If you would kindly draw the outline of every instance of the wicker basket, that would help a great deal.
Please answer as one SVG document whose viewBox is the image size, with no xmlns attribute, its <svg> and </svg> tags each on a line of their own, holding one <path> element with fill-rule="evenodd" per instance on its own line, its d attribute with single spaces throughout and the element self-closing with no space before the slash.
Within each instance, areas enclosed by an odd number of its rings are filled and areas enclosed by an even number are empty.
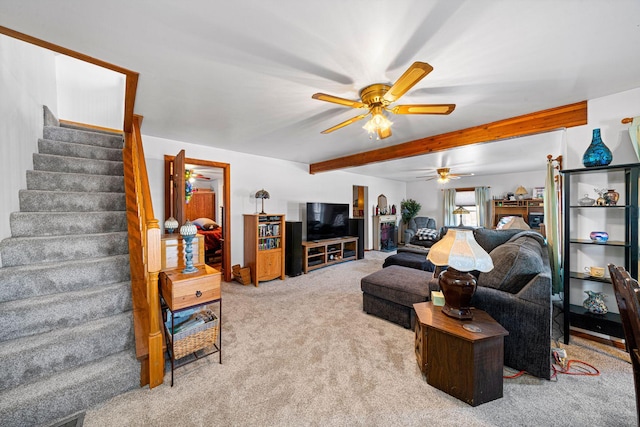
<svg viewBox="0 0 640 427">
<path fill-rule="evenodd" d="M 173 344 L 174 359 L 178 359 L 202 349 L 213 345 L 217 343 L 219 328 L 219 318 L 214 314 L 215 318 L 212 320 L 198 326 L 179 332 L 174 335 L 168 334 L 169 338 Z"/>
<path fill-rule="evenodd" d="M 232 266 L 232 270 L 235 280 L 244 285 L 252 284 L 252 281 L 249 267 L 243 267 L 241 268 L 239 264 Z"/>
</svg>

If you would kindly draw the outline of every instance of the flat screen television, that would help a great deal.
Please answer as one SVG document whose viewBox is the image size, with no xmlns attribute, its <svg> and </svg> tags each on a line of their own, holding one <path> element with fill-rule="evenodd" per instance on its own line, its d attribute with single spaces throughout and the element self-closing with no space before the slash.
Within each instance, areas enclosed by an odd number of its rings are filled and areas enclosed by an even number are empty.
<svg viewBox="0 0 640 427">
<path fill-rule="evenodd" d="M 307 241 L 312 241 L 343 237 L 349 235 L 349 214 L 350 204 L 324 203 L 307 203 Z"/>
</svg>

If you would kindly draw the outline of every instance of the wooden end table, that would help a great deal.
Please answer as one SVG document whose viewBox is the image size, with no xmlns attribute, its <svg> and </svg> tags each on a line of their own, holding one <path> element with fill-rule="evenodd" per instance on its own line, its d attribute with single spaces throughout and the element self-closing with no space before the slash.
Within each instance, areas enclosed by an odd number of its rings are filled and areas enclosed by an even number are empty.
<svg viewBox="0 0 640 427">
<path fill-rule="evenodd" d="M 504 336 L 509 332 L 484 311 L 473 308 L 473 320 L 458 320 L 443 314 L 440 306 L 434 306 L 432 302 L 414 303 L 417 320 L 415 328 L 415 351 L 418 364 L 429 385 L 433 386 L 473 406 L 478 405 L 503 397 Z"/>
</svg>

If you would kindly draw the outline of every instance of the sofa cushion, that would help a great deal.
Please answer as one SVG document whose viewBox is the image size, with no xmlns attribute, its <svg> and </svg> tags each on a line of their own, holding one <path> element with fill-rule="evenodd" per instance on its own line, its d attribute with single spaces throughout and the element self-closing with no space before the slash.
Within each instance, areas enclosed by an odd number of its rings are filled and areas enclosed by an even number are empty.
<svg viewBox="0 0 640 427">
<path fill-rule="evenodd" d="M 516 234 L 523 231 L 514 229 L 500 230 L 482 228 L 474 229 L 474 238 L 485 251 L 489 253 L 499 246 L 506 242 Z"/>
<path fill-rule="evenodd" d="M 429 280 L 433 277 L 433 273 L 411 268 L 395 265 L 387 267 L 366 276 L 361 279 L 361 290 L 365 293 L 408 307 L 413 307 L 413 303 L 427 301 L 430 296 Z"/>
<path fill-rule="evenodd" d="M 478 280 L 478 286 L 482 286 L 489 287 L 514 294 L 518 293 L 526 284 L 544 269 L 543 259 L 541 253 L 542 248 L 536 239 L 529 236 L 513 236 L 517 238 L 512 239 L 505 243 L 494 248 L 490 253 L 494 265 L 494 269 L 488 272 L 480 274 Z"/>
</svg>

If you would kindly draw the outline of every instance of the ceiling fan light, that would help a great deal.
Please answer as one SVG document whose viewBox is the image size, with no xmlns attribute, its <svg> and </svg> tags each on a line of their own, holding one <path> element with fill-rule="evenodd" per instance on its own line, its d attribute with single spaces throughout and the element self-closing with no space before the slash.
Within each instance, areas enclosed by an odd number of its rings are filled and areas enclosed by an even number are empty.
<svg viewBox="0 0 640 427">
<path fill-rule="evenodd" d="M 446 176 L 439 176 L 437 180 L 438 183 L 443 184 L 449 182 L 449 178 Z"/>
<path fill-rule="evenodd" d="M 377 106 L 372 109 L 372 116 L 370 120 L 366 122 L 363 128 L 369 132 L 367 133 L 374 134 L 379 131 L 385 131 L 389 129 L 393 123 L 384 115 L 382 107 Z"/>
</svg>

